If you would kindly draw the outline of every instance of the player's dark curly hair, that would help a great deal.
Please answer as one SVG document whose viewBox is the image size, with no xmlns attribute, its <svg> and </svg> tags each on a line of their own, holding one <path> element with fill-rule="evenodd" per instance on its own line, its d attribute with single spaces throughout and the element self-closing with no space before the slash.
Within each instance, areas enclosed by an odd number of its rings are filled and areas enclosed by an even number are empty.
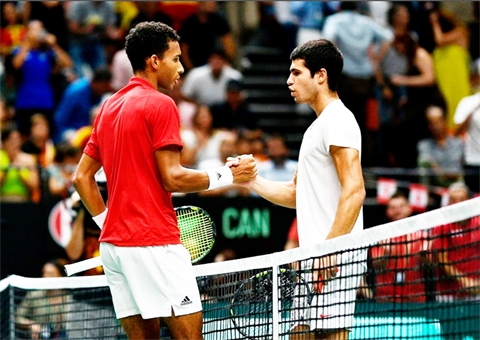
<svg viewBox="0 0 480 340">
<path fill-rule="evenodd" d="M 328 86 L 331 91 L 336 91 L 338 80 L 341 74 L 343 67 L 343 56 L 339 49 L 331 42 L 325 39 L 318 39 L 309 41 L 295 48 L 290 55 L 290 60 L 302 59 L 305 63 L 305 65 L 310 71 L 312 77 L 323 68 L 327 71 L 328 79 Z"/>
<path fill-rule="evenodd" d="M 145 60 L 154 54 L 161 58 L 162 58 L 164 53 L 169 47 L 169 42 L 181 40 L 180 38 L 174 29 L 167 25 L 160 22 L 150 21 L 152 22 L 141 22 L 131 29 L 126 37 L 125 50 L 134 71 L 145 69 Z"/>
</svg>

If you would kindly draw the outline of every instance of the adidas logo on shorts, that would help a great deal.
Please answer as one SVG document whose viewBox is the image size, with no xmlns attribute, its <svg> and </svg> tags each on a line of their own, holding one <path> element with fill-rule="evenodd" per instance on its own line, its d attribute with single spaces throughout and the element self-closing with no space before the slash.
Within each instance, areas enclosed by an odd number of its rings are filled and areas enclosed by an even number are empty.
<svg viewBox="0 0 480 340">
<path fill-rule="evenodd" d="M 185 296 L 185 297 L 181 303 L 180 306 L 184 306 L 190 304 L 192 304 L 192 301 L 187 297 L 189 296 Z"/>
</svg>

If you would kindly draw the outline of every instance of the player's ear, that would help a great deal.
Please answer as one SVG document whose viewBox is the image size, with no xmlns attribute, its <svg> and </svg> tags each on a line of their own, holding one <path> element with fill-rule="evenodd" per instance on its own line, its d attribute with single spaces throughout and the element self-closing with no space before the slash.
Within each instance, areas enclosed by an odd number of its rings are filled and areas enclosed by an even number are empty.
<svg viewBox="0 0 480 340">
<path fill-rule="evenodd" d="M 157 55 L 153 54 L 148 60 L 147 62 L 150 63 L 150 64 L 154 69 L 158 69 L 159 62 L 158 57 Z"/>
<path fill-rule="evenodd" d="M 323 83 L 327 81 L 327 72 L 325 68 L 321 68 L 320 70 L 316 72 L 315 76 L 317 77 L 317 81 L 319 84 Z"/>
</svg>

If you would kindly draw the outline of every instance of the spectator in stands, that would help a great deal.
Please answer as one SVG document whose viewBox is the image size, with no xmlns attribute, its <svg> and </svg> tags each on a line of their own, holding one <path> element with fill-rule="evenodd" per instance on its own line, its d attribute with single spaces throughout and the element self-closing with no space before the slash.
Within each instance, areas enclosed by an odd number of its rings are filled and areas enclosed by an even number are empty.
<svg viewBox="0 0 480 340">
<path fill-rule="evenodd" d="M 65 142 L 57 144 L 56 149 L 55 162 L 47 167 L 46 170 L 48 181 L 48 186 L 49 194 L 58 199 L 65 199 L 69 194 L 69 190 L 71 187 L 74 171 L 75 171 L 81 156 L 81 149 L 74 147 L 68 143 Z M 70 258 L 72 261 L 77 259 Z"/>
<path fill-rule="evenodd" d="M 450 339 L 469 338 L 476 339 L 480 333 L 480 323 L 476 322 L 479 316 L 480 306 L 480 276 L 479 272 L 480 264 L 479 250 L 480 244 L 480 215 L 462 221 L 448 224 L 434 228 L 431 233 L 432 245 L 432 252 L 437 265 L 436 278 L 436 295 L 437 302 L 445 302 L 441 307 L 446 319 L 440 319 L 443 339 Z M 463 182 L 457 182 L 450 185 L 449 190 L 449 204 L 455 204 L 469 199 L 469 189 Z M 455 314 L 455 319 L 448 317 Z"/>
<path fill-rule="evenodd" d="M 381 242 L 370 249 L 370 253 L 373 272 L 374 282 L 373 286 L 376 302 L 426 302 L 427 293 L 425 277 L 425 266 L 427 259 L 428 242 L 426 231 L 422 230 L 417 232 L 389 239 Z M 386 215 L 391 222 L 396 221 L 410 217 L 412 213 L 407 196 L 402 192 L 398 191 L 392 195 L 387 204 Z"/>
<path fill-rule="evenodd" d="M 243 80 L 243 76 L 241 72 L 231 67 L 223 50 L 215 50 L 210 55 L 208 59 L 208 63 L 190 70 L 186 76 L 182 88 L 182 92 L 185 97 L 200 104 L 211 106 L 220 102 L 225 102 L 226 98 L 226 94 L 227 84 L 230 79 Z"/>
<path fill-rule="evenodd" d="M 470 79 L 469 37 L 469 32 L 467 27 L 451 13 L 445 10 L 433 11 L 430 15 L 430 20 L 433 30 L 436 47 L 433 52 L 433 58 L 435 69 L 436 80 L 440 90 L 447 104 L 446 117 L 446 122 L 449 129 L 454 129 L 454 116 L 455 110 L 460 100 L 464 97 L 472 94 Z"/>
<path fill-rule="evenodd" d="M 410 25 L 411 30 L 415 32 L 415 34 L 418 38 L 418 42 L 420 46 L 424 48 L 427 52 L 432 53 L 434 49 L 435 45 L 432 27 L 429 18 L 431 12 L 439 9 L 441 2 L 435 1 L 397 1 L 395 2 L 407 7 L 409 11 L 411 20 L 410 21 Z"/>
<path fill-rule="evenodd" d="M 189 167 L 196 168 L 201 161 L 208 159 L 219 159 L 219 151 L 222 135 L 219 131 L 213 128 L 213 120 L 211 112 L 208 106 L 204 105 L 198 105 L 197 110 L 193 118 L 193 125 L 192 129 L 185 129 L 181 130 L 181 137 L 184 144 L 181 154 L 181 162 L 184 166 Z"/>
<path fill-rule="evenodd" d="M 38 20 L 42 22 L 46 30 L 56 36 L 58 45 L 65 51 L 69 51 L 69 34 L 68 23 L 66 15 L 65 2 L 61 1 L 25 1 L 23 9 L 23 17 L 26 22 L 34 20 Z"/>
<path fill-rule="evenodd" d="M 81 78 L 71 83 L 65 90 L 61 100 L 54 114 L 55 130 L 55 136 L 54 140 L 56 143 L 68 140 L 71 133 L 82 127 L 90 125 L 90 113 L 93 107 L 99 104 L 111 91 L 111 72 L 107 69 L 97 69 L 91 80 L 86 77 Z"/>
<path fill-rule="evenodd" d="M 452 183 L 462 178 L 463 174 L 462 163 L 464 150 L 462 140 L 458 137 L 452 136 L 448 131 L 446 120 L 446 114 L 444 108 L 433 105 L 428 107 L 425 114 L 428 122 L 428 127 L 431 133 L 431 138 L 423 139 L 418 142 L 418 167 L 432 170 L 433 174 L 420 177 L 420 181 L 424 184 L 429 184 L 447 187 Z"/>
<path fill-rule="evenodd" d="M 76 215 L 72 223 L 72 235 L 68 243 L 65 247 L 65 251 L 70 261 L 74 262 L 87 259 L 98 256 L 100 255 L 99 248 L 99 238 L 101 230 L 93 220 L 91 215 L 79 198 L 78 194 L 73 193 L 71 197 L 73 202 L 72 204 L 73 208 L 76 212 Z M 99 187 L 101 195 L 106 203 L 108 199 L 107 190 L 107 184 L 103 179 L 97 178 L 97 183 Z M 82 276 L 97 275 L 103 274 L 103 267 L 99 266 L 88 270 L 81 273 Z"/>
<path fill-rule="evenodd" d="M 0 192 L 0 202 L 7 202 L 21 203 L 33 201 L 38 203 L 39 195 L 39 174 L 35 157 L 22 151 L 21 150 L 22 141 L 21 136 L 17 128 L 12 124 L 3 129 L 1 135 L 0 164 L 0 183 L 1 187 Z"/>
<path fill-rule="evenodd" d="M 38 113 L 31 116 L 31 128 L 28 140 L 23 143 L 22 147 L 22 151 L 35 156 L 37 164 L 43 169 L 53 163 L 55 157 L 56 149 L 52 139 L 50 131 L 51 131 L 49 123 L 47 119 L 44 115 Z"/>
<path fill-rule="evenodd" d="M 324 12 L 331 13 L 337 10 L 336 6 L 338 6 L 338 1 L 327 2 L 317 1 L 295 1 L 289 3 L 292 14 L 296 16 L 298 20 L 298 28 L 296 40 L 296 44 L 300 45 L 310 40 L 322 38 L 322 31 L 325 18 Z"/>
<path fill-rule="evenodd" d="M 169 15 L 161 11 L 157 2 L 153 1 L 141 1 L 139 2 L 134 2 L 138 10 L 138 14 L 134 17 L 130 23 L 131 27 L 135 27 L 139 23 L 145 21 L 158 21 L 166 24 L 170 26 L 172 25 L 172 20 Z"/>
<path fill-rule="evenodd" d="M 283 50 L 285 44 L 285 40 L 283 35 L 279 33 L 283 29 L 274 13 L 273 1 L 258 1 L 258 13 L 259 19 L 255 31 L 245 44 L 248 46 L 254 46 L 262 48 L 268 47 L 269 48 L 277 48 Z"/>
<path fill-rule="evenodd" d="M 269 159 L 266 153 L 266 149 L 263 130 L 259 129 L 254 130 L 242 130 L 240 133 L 243 138 L 245 138 L 248 143 L 248 148 L 255 159 L 258 165 L 259 164 Z M 239 151 L 237 149 L 237 154 Z"/>
<path fill-rule="evenodd" d="M 188 99 L 183 95 L 182 90 L 183 83 L 185 78 L 181 77 L 179 79 L 176 87 L 169 91 L 164 92 L 171 97 L 175 102 L 179 111 L 181 128 L 184 129 L 191 129 L 193 125 L 193 118 L 197 109 L 196 103 Z"/>
<path fill-rule="evenodd" d="M 71 145 L 80 149 L 83 150 L 87 144 L 90 138 L 93 128 L 94 122 L 99 112 L 104 101 L 110 94 L 108 93 L 103 96 L 100 102 L 91 109 L 90 114 L 90 124 L 82 127 L 76 130 L 70 137 L 68 141 Z"/>
<path fill-rule="evenodd" d="M 471 4 L 473 11 L 472 10 L 473 16 L 473 20 L 468 23 L 469 35 L 469 48 L 470 60 L 475 61 L 480 60 L 480 19 L 479 21 L 480 13 L 480 2 L 472 2 Z"/>
<path fill-rule="evenodd" d="M 52 34 L 46 31 L 41 21 L 35 20 L 28 23 L 28 34 L 22 45 L 13 51 L 12 66 L 18 76 L 17 80 L 15 106 L 16 113 L 15 118 L 17 122 L 19 130 L 26 140 L 30 132 L 30 119 L 33 114 L 38 113 L 43 113 L 53 127 L 52 117 L 56 104 L 54 86 L 51 82 L 53 75 L 61 70 L 72 66 L 72 61 L 67 53 L 57 44 L 56 37 Z"/>
<path fill-rule="evenodd" d="M 457 107 L 455 112 L 454 121 L 456 125 L 455 134 L 464 138 L 464 154 L 463 165 L 465 173 L 464 175 L 465 183 L 473 192 L 480 193 L 480 105 L 480 59 L 476 61 L 472 75 L 472 82 L 478 91 L 474 94 L 462 98 Z"/>
<path fill-rule="evenodd" d="M 367 1 L 363 1 L 362 4 L 366 6 L 365 12 L 381 25 L 385 27 L 388 26 L 388 12 L 394 4 L 393 2 L 385 1 L 377 1 L 371 2 Z"/>
<path fill-rule="evenodd" d="M 13 123 L 13 120 L 14 110 L 12 110 L 11 106 L 7 106 L 7 104 L 5 100 L 1 95 L 0 98 L 0 131 L 3 131 L 4 128 Z"/>
<path fill-rule="evenodd" d="M 283 181 L 288 182 L 294 176 L 298 163 L 297 161 L 289 158 L 289 151 L 284 138 L 279 134 L 269 136 L 266 140 L 266 154 L 268 159 L 258 164 L 258 174 L 267 179 L 274 181 Z"/>
<path fill-rule="evenodd" d="M 199 170 L 204 170 L 217 167 L 224 165 L 228 157 L 237 156 L 236 147 L 237 134 L 235 132 L 225 131 L 218 132 L 220 140 L 221 139 L 219 147 L 219 153 L 217 158 L 211 158 L 205 159 L 199 162 L 196 168 Z M 235 197 L 240 195 L 245 196 L 249 196 L 249 192 L 248 188 L 232 185 L 198 193 L 199 196 L 216 196 Z"/>
<path fill-rule="evenodd" d="M 246 135 L 244 131 L 243 131 L 238 134 L 237 140 L 236 147 L 237 154 L 252 154 L 252 149 L 250 137 Z"/>
<path fill-rule="evenodd" d="M 28 29 L 24 22 L 21 20 L 19 11 L 17 9 L 16 2 L 12 1 L 2 1 L 1 4 L 0 39 L 0 61 L 2 88 L 2 95 L 9 103 L 14 101 L 15 97 L 15 74 L 11 64 L 12 53 L 15 48 L 21 46 L 22 42 L 26 39 Z"/>
<path fill-rule="evenodd" d="M 104 68 L 108 66 L 107 59 L 107 55 L 105 47 L 105 43 L 108 39 L 117 40 L 121 31 L 117 26 L 115 9 L 113 2 L 93 1 L 72 1 L 67 8 L 67 14 L 70 36 L 70 47 L 69 52 L 74 62 L 74 68 L 75 74 L 79 77 L 89 77 L 91 73 L 100 68 Z M 84 73 L 85 69 L 88 73 Z"/>
<path fill-rule="evenodd" d="M 110 67 L 111 74 L 112 76 L 111 81 L 111 85 L 112 91 L 116 92 L 122 88 L 127 85 L 130 79 L 133 75 L 133 71 L 128 57 L 124 48 L 123 48 L 114 53 L 112 61 Z"/>
<path fill-rule="evenodd" d="M 29 291 L 26 295 L 16 310 L 16 324 L 19 332 L 23 333 L 18 338 L 43 339 L 67 339 L 66 329 L 67 327 L 67 319 L 72 298 L 71 294 L 67 290 L 59 289 L 54 289 L 44 290 L 41 289 Z M 54 259 L 45 263 L 42 269 L 42 278 L 57 278 L 65 276 L 64 265 L 69 262 L 64 259 Z"/>
<path fill-rule="evenodd" d="M 392 133 L 401 121 L 405 119 L 405 106 L 408 101 L 407 86 L 430 86 L 435 83 L 435 78 L 432 58 L 426 50 L 418 46 L 413 32 L 409 31 L 409 13 L 406 6 L 394 3 L 388 12 L 388 22 L 394 34 L 394 38 L 383 43 L 375 60 L 376 95 L 379 105 L 379 130 L 377 138 L 376 149 L 379 165 L 388 166 L 394 165 L 392 144 L 396 141 L 392 137 Z M 414 68 L 419 70 L 419 74 L 409 80 L 406 76 L 410 75 Z M 401 82 L 397 85 L 399 76 L 405 76 L 400 78 Z"/>
<path fill-rule="evenodd" d="M 11 54 L 14 48 L 21 45 L 27 34 L 28 28 L 25 26 L 20 17 L 19 12 L 17 9 L 15 1 L 2 1 L 1 6 L 1 12 L 0 45 L 0 55 L 4 58 Z"/>
<path fill-rule="evenodd" d="M 184 20 L 178 33 L 182 38 L 181 44 L 182 54 L 182 63 L 188 72 L 194 68 L 205 65 L 209 60 L 212 53 L 219 49 L 225 51 L 223 57 L 229 62 L 234 62 L 236 57 L 237 47 L 229 23 L 218 10 L 218 2 L 214 1 L 199 1 L 196 12 Z"/>
<path fill-rule="evenodd" d="M 285 41 L 285 52 L 288 53 L 294 49 L 297 45 L 296 40 L 298 29 L 298 19 L 292 12 L 290 6 L 290 2 L 284 1 L 272 1 L 273 8 L 274 14 L 278 22 L 282 25 L 283 31 L 283 37 Z"/>
<path fill-rule="evenodd" d="M 224 102 L 218 102 L 210 107 L 213 118 L 213 128 L 221 128 L 239 131 L 244 129 L 253 130 L 256 128 L 256 121 L 255 117 L 249 108 L 246 99 L 246 95 L 242 81 L 234 79 L 230 79 L 227 83 L 226 90 L 226 97 Z"/>
<path fill-rule="evenodd" d="M 444 106 L 445 102 L 434 80 L 434 72 L 432 56 L 427 51 L 420 47 L 407 35 L 403 35 L 404 45 L 411 51 L 416 51 L 408 54 L 410 56 L 406 74 L 393 74 L 389 77 L 389 81 L 392 86 L 399 87 L 404 87 L 406 91 L 406 95 L 401 107 L 401 115 L 393 127 L 389 132 L 391 136 L 390 141 L 390 147 L 392 156 L 390 162 L 392 166 L 407 168 L 415 168 L 417 165 L 417 160 L 418 156 L 417 147 L 419 140 L 428 137 L 428 128 L 425 113 L 427 107 L 431 105 Z M 404 137 L 408 134 L 408 138 Z"/>
<path fill-rule="evenodd" d="M 391 39 L 392 34 L 387 28 L 383 27 L 370 17 L 359 13 L 357 2 L 347 1 L 340 1 L 340 11 L 331 15 L 326 19 L 323 31 L 324 38 L 333 41 L 342 52 L 344 57 L 344 68 L 338 86 L 338 93 L 345 105 L 354 113 L 362 133 L 362 164 L 370 165 L 372 161 L 373 147 L 371 137 L 368 132 L 366 123 L 367 109 L 367 101 L 374 96 L 374 71 L 372 63 L 372 48 L 376 45 Z"/>
</svg>

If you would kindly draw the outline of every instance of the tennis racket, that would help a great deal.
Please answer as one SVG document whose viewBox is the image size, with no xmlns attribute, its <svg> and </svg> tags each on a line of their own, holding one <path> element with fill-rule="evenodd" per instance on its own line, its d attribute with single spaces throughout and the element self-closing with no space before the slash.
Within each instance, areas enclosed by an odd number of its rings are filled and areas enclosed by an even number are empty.
<svg viewBox="0 0 480 340">
<path fill-rule="evenodd" d="M 234 295 L 230 305 L 230 317 L 236 329 L 244 336 L 249 339 L 264 339 L 272 336 L 273 327 L 272 324 L 272 296 L 273 292 L 272 271 L 268 270 L 259 273 L 251 277 L 241 284 Z M 313 294 L 309 286 L 304 280 L 296 271 L 282 268 L 278 274 L 279 282 L 279 307 L 282 314 L 289 312 L 294 304 L 294 299 L 298 299 L 295 303 L 296 306 L 303 305 L 305 307 L 310 305 L 313 298 Z"/>
<path fill-rule="evenodd" d="M 178 224 L 180 231 L 180 239 L 183 245 L 190 253 L 192 263 L 195 263 L 203 259 L 210 251 L 213 247 L 216 236 L 216 228 L 214 223 L 210 216 L 204 209 L 193 206 L 182 206 L 175 208 Z M 65 266 L 67 277 L 102 265 L 100 256 L 70 264 Z"/>
</svg>

